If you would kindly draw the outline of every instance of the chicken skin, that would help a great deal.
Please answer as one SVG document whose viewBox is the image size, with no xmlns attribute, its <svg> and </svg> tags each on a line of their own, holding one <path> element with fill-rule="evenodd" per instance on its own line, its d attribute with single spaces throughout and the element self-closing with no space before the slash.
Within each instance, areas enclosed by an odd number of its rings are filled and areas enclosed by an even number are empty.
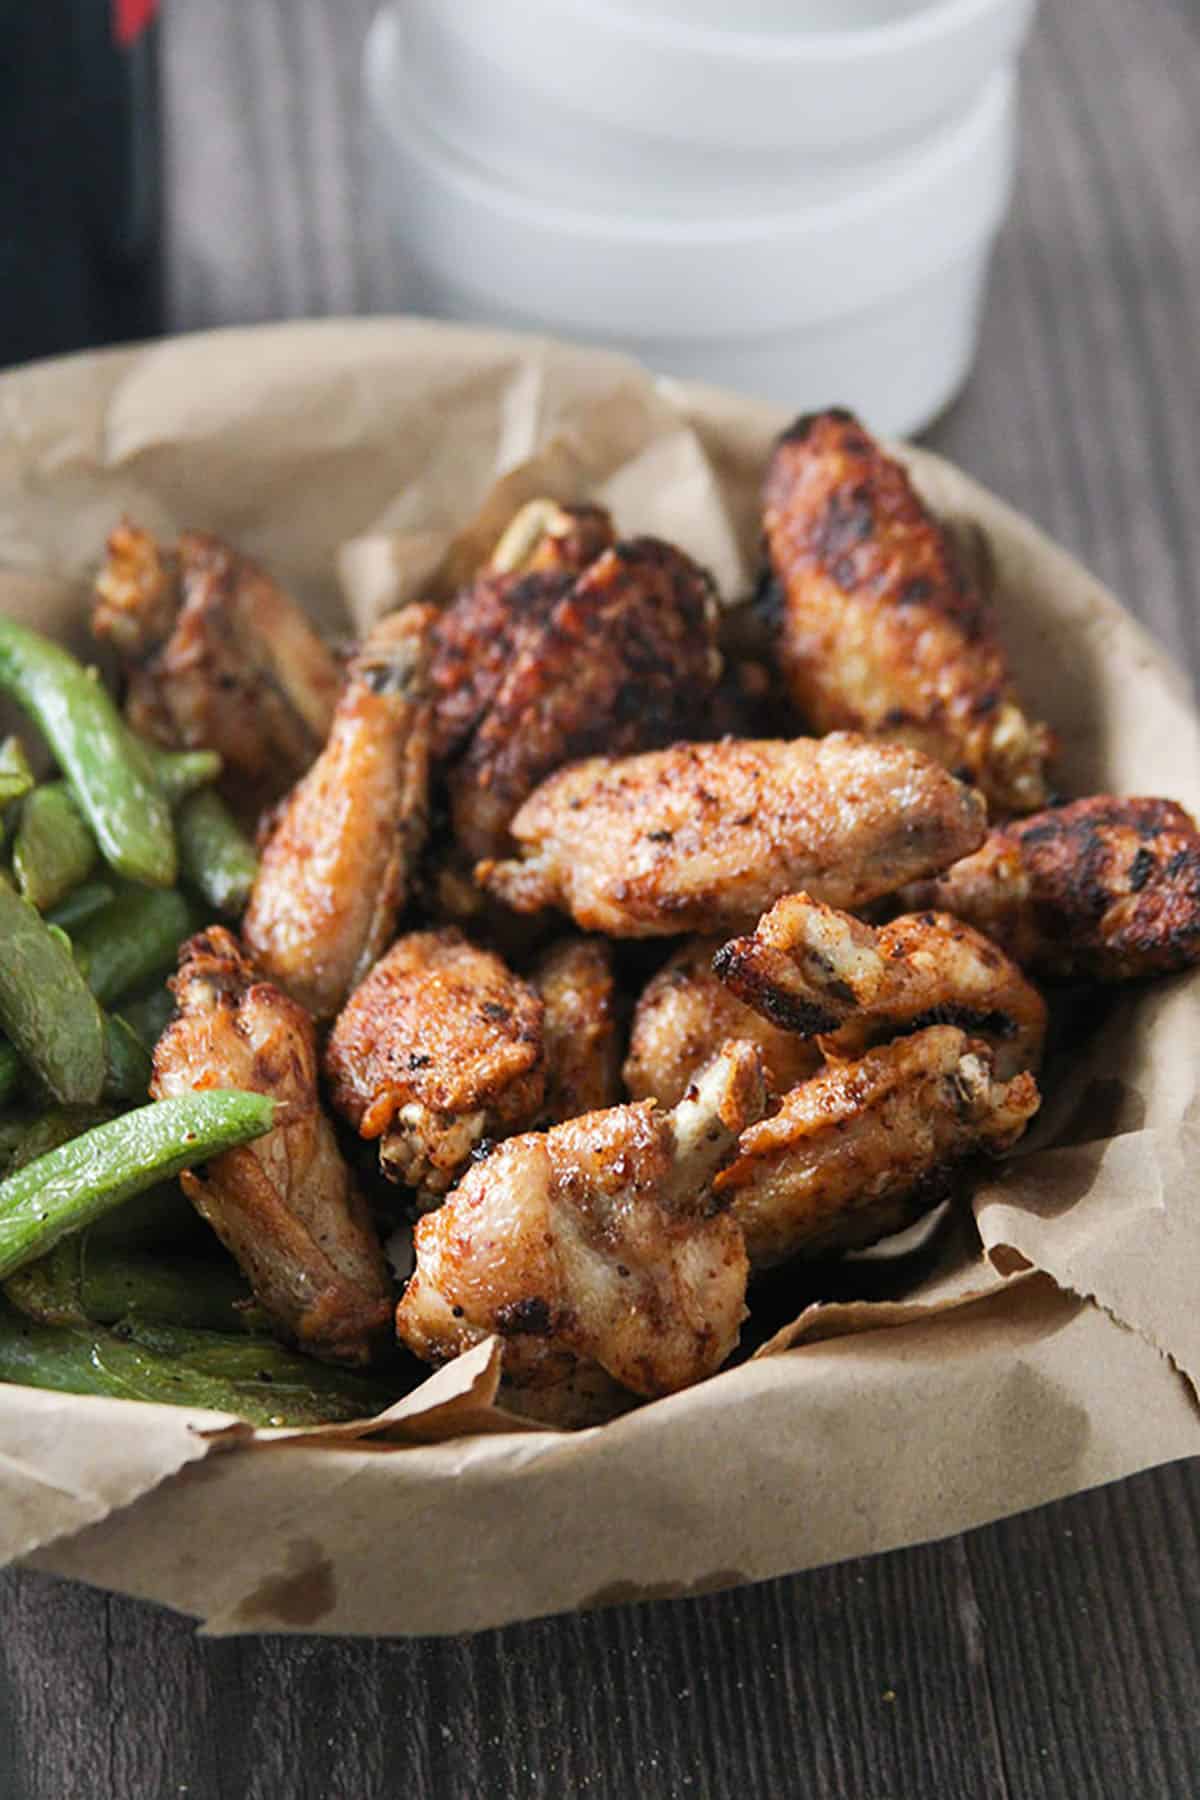
<svg viewBox="0 0 1200 1800">
<path fill-rule="evenodd" d="M 164 550 L 150 534 L 124 521 L 109 537 L 107 559 L 97 579 L 92 628 L 97 639 L 111 644 L 120 658 L 126 679 L 126 711 L 133 728 L 165 745 L 217 749 L 224 761 L 223 787 L 232 805 L 246 818 L 285 793 L 313 761 L 328 734 L 341 681 L 339 665 L 290 597 L 259 567 L 209 534 L 184 531 L 173 550 Z"/>
<path fill-rule="evenodd" d="M 727 942 L 715 954 L 713 969 L 735 996 L 781 1028 L 817 1039 L 827 1058 L 854 1059 L 875 1043 L 934 1023 L 953 1024 L 990 1045 L 996 1077 L 1005 1081 L 1022 1070 L 1039 1068 L 1046 1030 L 1046 1002 L 1016 966 L 992 940 L 947 913 L 926 912 L 902 917 L 878 929 L 801 894 L 785 896 L 760 921 L 753 934 Z"/>
<path fill-rule="evenodd" d="M 516 645 L 485 712 L 448 780 L 456 840 L 474 859 L 499 855 L 508 849 L 510 820 L 539 783 L 563 764 L 601 750 L 616 754 L 668 743 L 699 717 L 722 669 L 716 642 L 717 602 L 711 579 L 681 551 L 657 539 L 641 538 L 610 547 L 583 572 L 538 627 Z"/>
<path fill-rule="evenodd" d="M 672 1107 L 683 1097 L 699 1069 L 709 1062 L 726 1040 L 745 1040 L 755 1045 L 761 1059 L 768 1096 L 774 1100 L 816 1071 L 822 1058 L 814 1046 L 790 1031 L 780 1029 L 736 998 L 713 971 L 712 960 L 722 941 L 718 938 L 698 938 L 684 943 L 652 978 L 637 1001 L 623 1074 L 626 1088 L 632 1099 L 656 1098 L 662 1107 Z"/>
<path fill-rule="evenodd" d="M 543 1117 L 549 1125 L 616 1105 L 621 1098 L 620 1063 L 616 991 L 610 947 L 599 938 L 566 938 L 551 946 L 540 958 L 532 974 L 532 984 L 543 1001 L 546 1089 Z"/>
<path fill-rule="evenodd" d="M 530 1127 L 541 1113 L 546 1088 L 542 1000 L 495 955 L 469 943 L 455 927 L 402 936 L 357 988 L 332 1027 L 323 1061 L 333 1104 L 365 1140 L 380 1139 L 380 1165 L 385 1176 L 419 1190 L 419 1204 L 435 1206 L 485 1139 L 498 1139 Z"/>
<path fill-rule="evenodd" d="M 737 1158 L 718 1176 L 715 1186 L 743 1228 L 752 1270 L 761 1270 L 796 1257 L 813 1257 L 862 1247 L 902 1228 L 944 1197 L 953 1165 L 979 1149 L 998 1154 L 1016 1142 L 1040 1103 L 1033 1074 L 1022 1072 L 1006 1083 L 995 1078 L 989 1047 L 951 1026 L 932 1026 L 868 1052 L 860 1061 L 833 1064 L 788 1093 L 779 1112 L 742 1132 Z"/>
<path fill-rule="evenodd" d="M 182 946 L 178 973 L 171 982 L 178 1011 L 155 1048 L 152 1094 L 158 1099 L 209 1088 L 239 1088 L 269 1095 L 277 1101 L 277 1126 L 261 1139 L 212 1159 L 204 1170 L 179 1177 L 189 1199 L 233 1254 L 280 1336 L 323 1360 L 361 1365 L 386 1344 L 392 1304 L 389 1273 L 368 1211 L 338 1150 L 333 1131 L 318 1102 L 315 1030 L 306 1012 L 277 988 L 260 979 L 228 930 L 215 926 Z"/>
<path fill-rule="evenodd" d="M 903 467 L 885 453 L 851 414 L 836 409 L 799 419 L 778 441 L 770 461 L 764 491 L 764 532 L 770 578 L 763 593 L 775 627 L 776 654 L 792 698 L 816 732 L 851 729 L 911 744 L 979 787 L 994 811 L 1026 813 L 1046 804 L 1045 764 L 1053 749 L 1053 735 L 1021 710 L 989 605 L 945 531 L 920 501 Z"/>
<path fill-rule="evenodd" d="M 628 758 L 596 757 L 566 768 L 543 783 L 511 822 L 523 861 L 482 862 L 475 874 L 483 887 L 521 913 L 556 904 L 570 913 L 579 927 L 623 938 L 742 930 L 785 893 L 803 889 L 839 907 L 854 908 L 945 866 L 983 841 L 985 809 L 980 796 L 916 750 L 841 733 L 817 740 L 734 740 L 677 746 Z"/>
<path fill-rule="evenodd" d="M 903 896 L 909 905 L 942 907 L 986 932 L 1025 968 L 1046 978 L 1115 982 L 1176 970 L 1200 961 L 1200 835 L 1191 816 L 1175 802 L 1157 798 L 1121 798 L 1098 794 L 992 830 L 983 846 L 933 881 L 915 886 Z"/>
<path fill-rule="evenodd" d="M 493 1333 L 504 1339 L 504 1373 L 512 1383 L 552 1387 L 568 1379 L 576 1363 L 596 1364 L 624 1387 L 647 1398 L 676 1391 L 714 1373 L 735 1346 L 743 1317 L 747 1267 L 741 1232 L 730 1216 L 711 1205 L 711 1181 L 735 1146 L 739 1132 L 761 1113 L 764 1095 L 757 1057 L 751 1045 L 727 1045 L 673 1112 L 660 1111 L 652 1100 L 613 1108 L 510 1140 L 473 1167 L 441 1208 L 418 1223 L 415 1235 L 416 1269 L 396 1311 L 397 1332 L 404 1343 L 425 1361 L 444 1362 Z"/>
<path fill-rule="evenodd" d="M 413 867 L 427 834 L 431 710 L 426 687 L 434 609 L 416 604 L 380 621 L 350 665 L 325 748 L 284 804 L 265 847 L 243 924 L 244 940 L 259 967 L 319 1019 L 331 1018 L 392 940 Z"/>
</svg>

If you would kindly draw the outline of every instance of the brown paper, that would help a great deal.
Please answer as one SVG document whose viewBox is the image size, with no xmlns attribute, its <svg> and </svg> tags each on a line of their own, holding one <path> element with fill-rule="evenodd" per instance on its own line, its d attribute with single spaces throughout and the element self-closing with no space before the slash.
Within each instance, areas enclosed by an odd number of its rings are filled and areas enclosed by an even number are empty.
<svg viewBox="0 0 1200 1800">
<path fill-rule="evenodd" d="M 691 1592 L 943 1535 L 1200 1449 L 1200 1326 L 1189 1290 L 1200 1265 L 1200 1211 L 1192 1201 L 1200 981 L 1178 978 L 1118 995 L 1066 1069 L 1028 1146 L 976 1189 L 978 1236 L 888 1302 L 811 1308 L 763 1353 L 696 1389 L 579 1433 L 547 1430 L 498 1410 L 495 1348 L 482 1346 L 371 1423 L 313 1433 L 256 1433 L 220 1415 L 0 1387 L 0 1553 L 191 1611 L 212 1630 L 457 1631 L 606 1600 Z M 86 578 L 106 531 L 121 510 L 166 533 L 188 524 L 216 530 L 264 560 L 335 633 L 430 585 L 442 593 L 491 545 L 515 505 L 539 492 L 606 500 L 624 531 L 660 531 L 711 565 L 727 602 L 745 593 L 756 556 L 758 482 L 778 415 L 755 403 L 652 379 L 617 355 L 406 320 L 233 331 L 44 365 L 0 377 L 0 607 L 79 641 Z M 984 527 L 994 553 L 1005 634 L 1028 702 L 1063 733 L 1063 788 L 1161 792 L 1200 805 L 1200 737 L 1183 682 L 1134 622 L 1069 558 L 963 475 L 914 450 L 914 474 L 943 512 Z"/>
</svg>

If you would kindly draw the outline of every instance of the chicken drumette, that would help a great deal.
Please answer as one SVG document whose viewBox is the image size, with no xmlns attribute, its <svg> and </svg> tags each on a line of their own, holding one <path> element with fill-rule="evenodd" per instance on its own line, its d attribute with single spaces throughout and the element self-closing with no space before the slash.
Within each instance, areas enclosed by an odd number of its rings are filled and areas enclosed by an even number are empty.
<svg viewBox="0 0 1200 1800">
<path fill-rule="evenodd" d="M 689 940 L 675 952 L 649 982 L 637 1002 L 623 1077 L 632 1099 L 656 1098 L 662 1106 L 671 1107 L 683 1097 L 695 1076 L 727 1040 L 750 1041 L 759 1051 L 769 1097 L 776 1098 L 813 1073 L 822 1061 L 816 1047 L 789 1031 L 783 1031 L 736 998 L 713 971 L 712 960 L 722 941 L 718 937 Z"/>
<path fill-rule="evenodd" d="M 599 938 L 566 938 L 548 948 L 533 970 L 532 983 L 543 1001 L 546 1089 L 543 1117 L 548 1125 L 616 1105 L 621 1097 L 617 999 L 610 947 Z"/>
<path fill-rule="evenodd" d="M 802 888 L 836 905 L 854 908 L 952 862 L 983 841 L 985 820 L 982 797 L 915 750 L 840 733 L 818 740 L 734 740 L 689 744 L 626 758 L 596 757 L 564 769 L 543 783 L 516 815 L 511 828 L 525 861 L 482 862 L 475 874 L 486 889 L 521 913 L 558 904 L 583 928 L 621 937 L 659 936 L 747 927 L 782 894 Z"/>
<path fill-rule="evenodd" d="M 756 1053 L 748 1044 L 728 1045 L 672 1113 L 648 1101 L 613 1108 L 508 1141 L 471 1169 L 440 1209 L 419 1222 L 415 1236 L 417 1268 L 396 1311 L 398 1335 L 419 1357 L 444 1362 L 494 1332 L 503 1338 L 505 1376 L 518 1383 L 547 1387 L 565 1381 L 577 1363 L 597 1364 L 626 1388 L 647 1397 L 669 1393 L 714 1373 L 734 1347 L 745 1311 L 746 1259 L 740 1229 L 711 1200 L 711 1183 L 743 1127 L 762 1113 L 763 1089 Z"/>
<path fill-rule="evenodd" d="M 109 537 L 107 560 L 97 580 L 92 626 L 95 637 L 114 646 L 124 668 L 128 719 L 137 730 L 167 746 L 206 747 L 220 751 L 224 764 L 223 786 L 232 805 L 246 818 L 287 791 L 314 759 L 328 735 L 341 680 L 337 662 L 288 595 L 262 569 L 209 534 L 184 531 L 173 550 L 164 550 L 150 534 L 124 522 Z"/>
<path fill-rule="evenodd" d="M 878 929 L 801 894 L 785 896 L 760 920 L 753 934 L 723 944 L 714 957 L 714 970 L 740 1000 L 783 1029 L 818 1039 L 825 1056 L 854 1059 L 874 1043 L 935 1023 L 953 1024 L 992 1046 L 996 1076 L 1003 1080 L 1040 1064 L 1046 1026 L 1046 1006 L 1041 996 L 1004 952 L 987 937 L 948 913 L 908 914 Z"/>
<path fill-rule="evenodd" d="M 764 530 L 769 569 L 764 593 L 775 628 L 777 656 L 794 701 L 817 731 L 854 729 L 912 744 L 980 787 L 992 808 L 1027 813 L 1047 800 L 1044 766 L 1054 744 L 1047 727 L 1030 721 L 1018 702 L 990 606 L 945 531 L 920 501 L 901 463 L 886 455 L 852 415 L 835 410 L 801 418 L 780 438 L 770 461 L 764 493 Z"/>
<path fill-rule="evenodd" d="M 1024 1071 L 1006 1083 L 996 1079 L 989 1047 L 951 1026 L 932 1026 L 867 1053 L 860 1061 L 833 1064 L 792 1090 L 777 1113 L 742 1132 L 737 1157 L 715 1182 L 743 1229 L 752 1269 L 760 1270 L 799 1256 L 812 1257 L 864 1246 L 898 1230 L 944 1197 L 953 1165 L 978 1150 L 1000 1153 L 1018 1139 L 1040 1103 L 1034 1076 Z"/>
<path fill-rule="evenodd" d="M 307 1013 L 277 988 L 260 979 L 228 931 L 215 927 L 184 944 L 173 986 L 178 1012 L 155 1048 L 152 1092 L 157 1099 L 212 1087 L 248 1089 L 276 1099 L 278 1125 L 265 1137 L 213 1159 L 205 1169 L 180 1176 L 185 1192 L 237 1260 L 281 1335 L 323 1359 L 362 1364 L 386 1341 L 391 1309 L 390 1279 L 370 1216 L 336 1145 L 333 1129 L 318 1103 L 315 1031 Z"/>
<path fill-rule="evenodd" d="M 334 1106 L 366 1140 L 380 1139 L 380 1163 L 385 1176 L 418 1189 L 421 1204 L 436 1204 L 483 1142 L 529 1128 L 539 1116 L 546 1092 L 542 1000 L 494 954 L 470 944 L 456 928 L 411 933 L 399 939 L 354 992 L 333 1026 L 326 1047 L 324 1065 Z"/>
<path fill-rule="evenodd" d="M 326 747 L 284 804 L 265 847 L 242 929 L 247 946 L 262 970 L 321 1020 L 332 1016 L 390 943 L 427 827 L 431 706 L 425 691 L 434 609 L 412 605 L 378 624 L 350 665 Z"/>
<path fill-rule="evenodd" d="M 1120 798 L 1099 794 L 994 829 L 980 849 L 948 869 L 939 879 L 912 888 L 904 897 L 908 905 L 944 908 L 987 932 L 1022 966 L 1045 977 L 1117 981 L 1175 970 L 1200 960 L 1200 835 L 1191 816 L 1176 803 L 1158 798 Z"/>
</svg>

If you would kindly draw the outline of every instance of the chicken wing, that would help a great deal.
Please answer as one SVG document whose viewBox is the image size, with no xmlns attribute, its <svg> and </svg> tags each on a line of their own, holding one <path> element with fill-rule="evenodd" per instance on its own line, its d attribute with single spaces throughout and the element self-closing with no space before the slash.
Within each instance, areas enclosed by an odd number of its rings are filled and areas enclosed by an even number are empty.
<svg viewBox="0 0 1200 1800">
<path fill-rule="evenodd" d="M 995 1079 L 990 1050 L 952 1026 L 932 1026 L 867 1053 L 860 1061 L 834 1064 L 788 1093 L 779 1112 L 742 1132 L 737 1158 L 718 1176 L 715 1187 L 743 1228 L 752 1269 L 760 1270 L 796 1257 L 811 1257 L 864 1246 L 903 1227 L 945 1196 L 952 1165 L 979 1149 L 998 1154 L 1018 1140 L 1040 1103 L 1035 1077 L 1024 1071 L 1006 1083 Z"/>
<path fill-rule="evenodd" d="M 902 465 L 884 453 L 852 415 L 837 409 L 799 419 L 778 441 L 769 466 L 764 493 L 764 531 L 771 576 L 764 594 L 775 625 L 777 656 L 793 698 L 815 730 L 854 729 L 912 744 L 980 787 L 993 809 L 1024 813 L 1046 804 L 1045 764 L 1053 749 L 1052 734 L 1021 711 L 988 600 L 972 582 L 948 535 L 918 498 Z"/>
<path fill-rule="evenodd" d="M 425 687 L 435 609 L 416 604 L 380 622 L 350 665 L 326 747 L 284 804 L 265 847 L 243 925 L 244 940 L 260 968 L 319 1019 L 331 1018 L 391 941 L 428 824 L 430 706 Z"/>
<path fill-rule="evenodd" d="M 917 869 L 934 873 L 983 841 L 985 813 L 982 797 L 915 750 L 842 733 L 819 740 L 736 740 L 676 746 L 628 758 L 598 757 L 575 764 L 546 780 L 515 816 L 511 829 L 525 860 L 481 863 L 475 876 L 486 889 L 521 913 L 556 904 L 571 913 L 579 927 L 623 938 L 742 929 L 786 892 L 804 889 L 837 906 L 855 908 L 916 878 Z"/>
<path fill-rule="evenodd" d="M 470 944 L 456 928 L 411 933 L 399 939 L 354 992 L 333 1026 L 326 1047 L 324 1065 L 334 1106 L 366 1140 L 380 1139 L 380 1165 L 386 1177 L 418 1189 L 421 1204 L 436 1204 L 484 1140 L 500 1138 L 529 1127 L 538 1116 L 546 1094 L 542 1001 L 496 955 Z"/>
<path fill-rule="evenodd" d="M 717 602 L 711 579 L 681 551 L 656 539 L 643 538 L 613 546 L 594 561 L 515 652 L 463 755 L 449 775 L 451 807 L 456 837 L 471 857 L 496 856 L 509 847 L 509 821 L 538 784 L 562 764 L 603 749 L 618 753 L 670 742 L 700 715 L 722 669 L 716 644 Z"/>
<path fill-rule="evenodd" d="M 171 981 L 178 1012 L 155 1047 L 152 1092 L 156 1099 L 212 1087 L 247 1089 L 276 1099 L 280 1123 L 267 1135 L 180 1177 L 188 1197 L 235 1257 L 280 1335 L 325 1360 L 362 1364 L 387 1341 L 392 1302 L 389 1276 L 371 1218 L 337 1147 L 332 1126 L 318 1105 L 315 1031 L 307 1013 L 274 986 L 261 980 L 228 931 L 216 926 L 181 947 L 179 972 Z"/>
<path fill-rule="evenodd" d="M 126 711 L 134 728 L 167 745 L 213 748 L 222 754 L 226 796 L 244 816 L 280 797 L 311 764 L 328 734 L 341 681 L 337 662 L 288 595 L 261 569 L 208 533 L 184 532 L 173 550 L 163 550 L 150 535 L 125 521 L 110 535 L 107 560 L 97 580 L 92 629 L 97 639 L 111 643 L 121 659 L 126 679 Z"/>
<path fill-rule="evenodd" d="M 735 1346 L 743 1316 L 747 1268 L 740 1230 L 729 1216 L 711 1205 L 711 1182 L 745 1125 L 762 1113 L 763 1089 L 755 1051 L 747 1044 L 728 1045 L 674 1112 L 664 1113 L 651 1100 L 594 1113 L 505 1143 L 470 1170 L 439 1211 L 419 1221 L 415 1236 L 417 1266 L 396 1311 L 398 1336 L 420 1357 L 440 1363 L 496 1332 L 504 1338 L 504 1372 L 512 1382 L 547 1387 L 565 1381 L 578 1361 L 597 1364 L 623 1386 L 646 1397 L 669 1393 L 714 1373 Z"/>
<path fill-rule="evenodd" d="M 1174 802 L 1157 798 L 1120 798 L 1098 794 L 995 829 L 980 849 L 954 865 L 936 880 L 913 887 L 903 896 L 909 905 L 941 907 L 970 922 L 1000 943 L 1020 965 L 1045 977 L 1117 981 L 1179 969 L 1200 960 L 1200 835 L 1191 816 Z"/>
<path fill-rule="evenodd" d="M 936 1023 L 953 1024 L 990 1044 L 997 1078 L 1005 1081 L 1022 1070 L 1039 1068 L 1046 1029 L 1046 1007 L 1042 997 L 996 943 L 947 913 L 926 912 L 902 917 L 879 929 L 800 894 L 783 897 L 760 921 L 753 934 L 726 942 L 715 955 L 714 970 L 740 1000 L 783 1029 L 818 1038 L 822 1052 L 828 1057 L 855 1058 L 877 1042 Z"/>
<path fill-rule="evenodd" d="M 813 1073 L 822 1061 L 815 1047 L 792 1032 L 778 1028 L 735 997 L 713 971 L 712 959 L 722 940 L 699 937 L 682 945 L 652 978 L 638 1000 L 623 1074 L 626 1088 L 632 1099 L 656 1098 L 662 1107 L 672 1107 L 684 1096 L 696 1074 L 728 1040 L 750 1041 L 759 1051 L 769 1097 L 776 1098 Z"/>
<path fill-rule="evenodd" d="M 621 1096 L 617 1001 L 611 950 L 604 940 L 596 938 L 566 938 L 551 946 L 535 965 L 531 982 L 543 1001 L 546 1080 L 544 1119 L 550 1125 L 618 1104 Z"/>
</svg>

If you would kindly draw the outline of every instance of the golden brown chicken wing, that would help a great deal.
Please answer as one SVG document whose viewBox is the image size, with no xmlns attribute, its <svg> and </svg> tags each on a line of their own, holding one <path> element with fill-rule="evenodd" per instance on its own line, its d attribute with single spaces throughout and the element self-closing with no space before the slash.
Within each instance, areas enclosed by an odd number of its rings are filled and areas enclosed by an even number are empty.
<svg viewBox="0 0 1200 1800">
<path fill-rule="evenodd" d="M 265 848 L 242 928 L 246 944 L 259 967 L 319 1019 L 331 1018 L 390 943 L 427 830 L 431 709 L 426 686 L 434 608 L 415 604 L 379 622 L 350 666 L 326 747 L 283 805 Z"/>
<path fill-rule="evenodd" d="M 798 1256 L 811 1257 L 864 1246 L 903 1227 L 946 1195 L 949 1172 L 956 1162 L 981 1149 L 997 1154 L 1018 1140 L 1040 1103 L 1035 1077 L 1025 1071 L 1006 1083 L 995 1079 L 989 1047 L 950 1026 L 932 1026 L 867 1053 L 860 1061 L 833 1064 L 790 1092 L 777 1113 L 743 1132 L 737 1158 L 717 1177 L 716 1190 L 731 1206 L 744 1232 L 752 1269 L 760 1270 Z"/>
<path fill-rule="evenodd" d="M 817 1038 L 826 1057 L 856 1058 L 872 1045 L 904 1032 L 937 1023 L 954 1025 L 991 1045 L 996 1077 L 1004 1081 L 1024 1069 L 1039 1068 L 1046 1029 L 1046 1006 L 1041 996 L 997 944 L 950 914 L 929 912 L 906 915 L 878 929 L 801 894 L 785 896 L 761 919 L 753 934 L 726 942 L 716 953 L 713 969 L 739 999 L 781 1028 Z"/>
<path fill-rule="evenodd" d="M 748 1044 L 730 1045 L 698 1079 L 692 1094 L 668 1114 L 649 1101 L 602 1111 L 508 1141 L 471 1169 L 440 1210 L 419 1222 L 415 1235 L 417 1268 L 396 1310 L 397 1331 L 409 1348 L 428 1361 L 446 1361 L 494 1332 L 505 1339 L 504 1374 L 514 1382 L 547 1387 L 566 1380 L 577 1362 L 597 1364 L 627 1389 L 649 1397 L 675 1391 L 714 1372 L 734 1348 L 745 1309 L 746 1260 L 740 1232 L 730 1217 L 711 1205 L 711 1180 L 733 1148 L 738 1132 L 762 1111 L 763 1089 L 756 1054 Z"/>
<path fill-rule="evenodd" d="M 166 745 L 213 748 L 221 753 L 225 766 L 223 785 L 230 801 L 245 817 L 284 794 L 313 761 L 328 733 L 341 680 L 337 662 L 288 595 L 264 571 L 208 533 L 184 532 L 173 550 L 163 550 L 149 534 L 124 521 L 109 537 L 107 560 L 97 580 L 92 629 L 97 639 L 111 643 L 120 657 L 126 680 L 126 711 L 136 729 Z"/>
<path fill-rule="evenodd" d="M 614 546 L 596 559 L 515 651 L 463 755 L 449 775 L 454 833 L 468 854 L 478 858 L 499 855 L 509 846 L 508 827 L 515 813 L 539 782 L 563 764 L 602 749 L 616 754 L 671 741 L 697 719 L 720 674 L 721 660 L 716 645 L 717 605 L 712 580 L 679 549 L 655 539 L 643 538 Z"/>
<path fill-rule="evenodd" d="M 380 1167 L 389 1178 L 419 1189 L 422 1204 L 434 1204 L 456 1179 L 479 1144 L 529 1127 L 539 1115 L 546 1093 L 542 1001 L 494 953 L 473 946 L 453 927 L 404 935 L 357 988 L 336 1021 L 326 1045 L 324 1064 L 334 1106 L 368 1140 L 380 1139 Z"/>
<path fill-rule="evenodd" d="M 912 744 L 980 787 L 993 809 L 1025 813 L 1047 802 L 1044 766 L 1054 747 L 1049 729 L 1028 719 L 1018 702 L 990 606 L 970 579 L 946 532 L 919 499 L 902 465 L 886 455 L 852 415 L 837 409 L 799 419 L 778 441 L 769 466 L 764 493 L 764 530 L 771 577 L 765 594 L 776 625 L 776 653 L 793 698 L 815 730 L 853 729 Z"/>
<path fill-rule="evenodd" d="M 531 982 L 543 1001 L 546 1080 L 543 1120 L 549 1125 L 616 1105 L 621 1098 L 618 1010 L 611 950 L 604 940 L 596 938 L 566 938 L 551 946 L 536 963 Z"/>
<path fill-rule="evenodd" d="M 325 1360 L 363 1364 L 386 1343 L 391 1312 L 391 1282 L 369 1213 L 336 1146 L 333 1129 L 318 1104 L 316 1034 L 307 1013 L 274 986 L 259 979 L 228 930 L 216 926 L 181 947 L 179 972 L 172 982 L 178 1012 L 155 1048 L 152 1092 L 157 1099 L 212 1087 L 247 1089 L 274 1097 L 280 1123 L 267 1135 L 180 1177 L 186 1194 L 236 1258 L 280 1335 Z"/>
<path fill-rule="evenodd" d="M 1098 794 L 995 829 L 978 851 L 952 866 L 939 879 L 913 887 L 904 897 L 909 905 L 943 907 L 988 933 L 1022 966 L 1046 977 L 1117 981 L 1178 969 L 1200 960 L 1200 835 L 1191 816 L 1174 802 L 1157 798 L 1120 798 Z"/>
<path fill-rule="evenodd" d="M 916 868 L 935 872 L 983 841 L 985 813 L 981 797 L 916 750 L 836 733 L 822 740 L 722 740 L 623 758 L 599 757 L 575 764 L 544 782 L 511 822 L 524 861 L 483 862 L 475 873 L 482 886 L 521 913 L 556 904 L 571 913 L 579 927 L 623 938 L 732 930 L 748 926 L 782 894 L 802 888 L 837 906 L 855 908 L 916 878 Z"/>
<path fill-rule="evenodd" d="M 699 1069 L 709 1062 L 727 1039 L 752 1042 L 760 1054 L 769 1099 L 777 1098 L 816 1071 L 822 1059 L 815 1046 L 791 1032 L 780 1029 L 736 998 L 713 971 L 712 960 L 722 941 L 718 938 L 698 938 L 683 944 L 651 979 L 638 1000 L 623 1074 L 626 1088 L 633 1099 L 656 1098 L 663 1107 L 673 1106 L 683 1097 Z"/>
</svg>

